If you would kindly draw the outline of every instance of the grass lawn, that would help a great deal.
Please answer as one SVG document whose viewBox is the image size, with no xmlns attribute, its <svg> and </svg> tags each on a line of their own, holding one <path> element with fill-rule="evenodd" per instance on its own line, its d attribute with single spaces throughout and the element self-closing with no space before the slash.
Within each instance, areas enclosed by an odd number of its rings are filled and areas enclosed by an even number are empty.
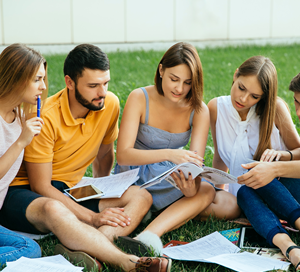
<svg viewBox="0 0 300 272">
<path fill-rule="evenodd" d="M 198 50 L 202 63 L 204 71 L 204 100 L 207 104 L 213 97 L 229 94 L 235 69 L 245 60 L 250 57 L 256 55 L 263 55 L 271 58 L 277 68 L 279 84 L 279 96 L 285 100 L 291 109 L 293 119 L 299 132 L 299 122 L 294 110 L 293 101 L 293 93 L 287 90 L 291 80 L 296 74 L 300 72 L 300 45 L 292 45 L 290 46 L 253 46 L 233 47 L 210 49 Z M 117 52 L 108 54 L 111 65 L 111 81 L 108 88 L 119 97 L 121 106 L 121 115 L 128 95 L 133 89 L 153 84 L 153 80 L 158 63 L 164 52 L 158 51 L 138 51 L 134 52 Z M 173 239 L 190 242 L 206 235 L 214 231 L 229 229 L 239 226 L 230 222 L 210 219 L 208 221 L 200 223 L 192 220 L 182 227 L 177 230 L 173 231 L 162 236 L 163 244 Z M 63 73 L 63 63 L 66 55 L 54 55 L 50 56 L 45 56 L 48 62 L 49 88 L 49 95 L 53 94 L 65 87 Z M 231 271 L 231 270 L 214 264 L 187 262 L 174 261 L 172 271 Z M 44 256 L 53 254 L 53 247 L 58 241 L 52 238 L 46 238 L 40 242 Z M 209 135 L 205 157 L 206 165 L 211 167 L 213 155 L 213 143 L 211 135 Z M 141 225 L 132 235 L 144 229 L 145 225 Z M 298 235 L 293 235 L 295 241 L 300 242 Z M 91 169 L 89 168 L 86 173 L 87 177 L 91 175 Z M 105 271 L 119 271 L 108 267 Z"/>
</svg>

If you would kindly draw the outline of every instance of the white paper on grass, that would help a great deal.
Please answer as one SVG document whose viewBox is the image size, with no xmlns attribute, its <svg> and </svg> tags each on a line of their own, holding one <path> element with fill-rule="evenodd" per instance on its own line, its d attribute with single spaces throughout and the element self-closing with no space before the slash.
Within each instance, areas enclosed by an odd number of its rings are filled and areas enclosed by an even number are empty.
<svg viewBox="0 0 300 272">
<path fill-rule="evenodd" d="M 83 270 L 83 267 L 78 267 L 73 265 L 65 259 L 60 255 L 55 255 L 57 256 L 51 256 L 47 257 L 30 259 L 25 257 L 21 257 L 21 258 L 13 262 L 9 262 L 7 263 L 7 267 L 2 270 L 2 271 L 7 272 L 30 272 L 34 271 L 45 272 L 51 272 L 55 271 L 64 272 L 78 272 Z"/>
<path fill-rule="evenodd" d="M 215 232 L 208 235 L 185 245 L 177 246 L 163 249 L 163 253 L 173 259 L 179 260 L 194 261 L 200 261 L 205 262 L 205 259 L 223 254 L 230 253 L 236 253 L 241 249 L 229 241 L 223 236 L 219 232 Z"/>
<path fill-rule="evenodd" d="M 291 263 L 265 257 L 255 254 L 247 252 L 242 253 L 234 254 L 225 254 L 217 256 L 207 259 L 209 261 L 240 272 L 262 272 L 272 270 L 282 269 L 286 269 Z"/>
<path fill-rule="evenodd" d="M 176 246 L 162 249 L 164 254 L 173 259 L 180 260 L 214 263 L 221 265 L 240 272 L 251 272 L 255 271 L 257 272 L 275 269 L 283 269 L 290 263 L 269 258 L 246 252 L 242 253 L 238 253 L 241 249 L 233 244 L 218 232 L 215 232 L 211 234 L 185 245 Z"/>
</svg>

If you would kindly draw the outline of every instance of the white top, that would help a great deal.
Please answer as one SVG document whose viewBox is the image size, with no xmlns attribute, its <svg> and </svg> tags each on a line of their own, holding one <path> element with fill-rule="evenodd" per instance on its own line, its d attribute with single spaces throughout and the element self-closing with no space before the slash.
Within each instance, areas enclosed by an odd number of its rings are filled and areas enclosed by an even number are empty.
<svg viewBox="0 0 300 272">
<path fill-rule="evenodd" d="M 231 96 L 222 96 L 217 98 L 217 110 L 216 133 L 216 137 L 219 155 L 228 168 L 231 174 L 237 177 L 249 171 L 241 167 L 241 165 L 252 161 L 259 142 L 259 125 L 260 121 L 259 117 L 255 112 L 256 105 L 250 108 L 245 121 L 242 121 L 240 116 L 233 106 L 231 100 Z M 286 148 L 277 128 L 274 124 L 271 136 L 271 145 L 274 150 L 285 150 Z M 236 196 L 238 189 L 242 186 L 238 184 L 229 184 L 229 192 Z"/>
<path fill-rule="evenodd" d="M 11 145 L 17 140 L 21 133 L 22 129 L 21 122 L 20 124 L 19 118 L 15 118 L 15 120 L 11 123 L 7 123 L 0 115 L 0 158 L 4 154 Z M 1 209 L 8 189 L 9 185 L 15 177 L 17 174 L 21 165 L 23 159 L 24 151 L 23 149 L 22 151 L 12 166 L 2 179 L 0 179 L 0 209 Z"/>
</svg>

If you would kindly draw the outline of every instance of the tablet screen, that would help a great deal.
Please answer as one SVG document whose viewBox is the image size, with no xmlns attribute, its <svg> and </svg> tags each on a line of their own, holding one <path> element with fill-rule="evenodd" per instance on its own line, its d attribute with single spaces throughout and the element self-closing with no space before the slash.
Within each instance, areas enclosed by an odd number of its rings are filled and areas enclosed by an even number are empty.
<svg viewBox="0 0 300 272">
<path fill-rule="evenodd" d="M 74 200 L 79 201 L 81 201 L 89 199 L 94 198 L 93 196 L 100 196 L 104 194 L 102 192 L 98 193 L 91 185 L 86 185 L 88 186 L 85 186 L 73 189 L 72 188 L 70 189 L 65 190 L 66 193 L 71 196 Z"/>
</svg>

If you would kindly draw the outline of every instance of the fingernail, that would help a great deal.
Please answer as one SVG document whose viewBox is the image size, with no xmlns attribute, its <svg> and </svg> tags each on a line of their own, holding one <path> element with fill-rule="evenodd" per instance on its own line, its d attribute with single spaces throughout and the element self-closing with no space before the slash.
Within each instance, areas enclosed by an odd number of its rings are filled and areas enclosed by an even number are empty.
<svg viewBox="0 0 300 272">
<path fill-rule="evenodd" d="M 202 164 L 202 168 L 203 167 L 206 165 Z"/>
<path fill-rule="evenodd" d="M 180 172 L 182 171 L 178 169 L 179 174 Z"/>
<path fill-rule="evenodd" d="M 189 173 L 189 176 L 191 176 L 191 173 Z"/>
<path fill-rule="evenodd" d="M 203 162 L 205 162 L 205 159 L 203 159 Z"/>
<path fill-rule="evenodd" d="M 194 151 L 194 153 L 197 153 L 197 151 Z"/>
</svg>

